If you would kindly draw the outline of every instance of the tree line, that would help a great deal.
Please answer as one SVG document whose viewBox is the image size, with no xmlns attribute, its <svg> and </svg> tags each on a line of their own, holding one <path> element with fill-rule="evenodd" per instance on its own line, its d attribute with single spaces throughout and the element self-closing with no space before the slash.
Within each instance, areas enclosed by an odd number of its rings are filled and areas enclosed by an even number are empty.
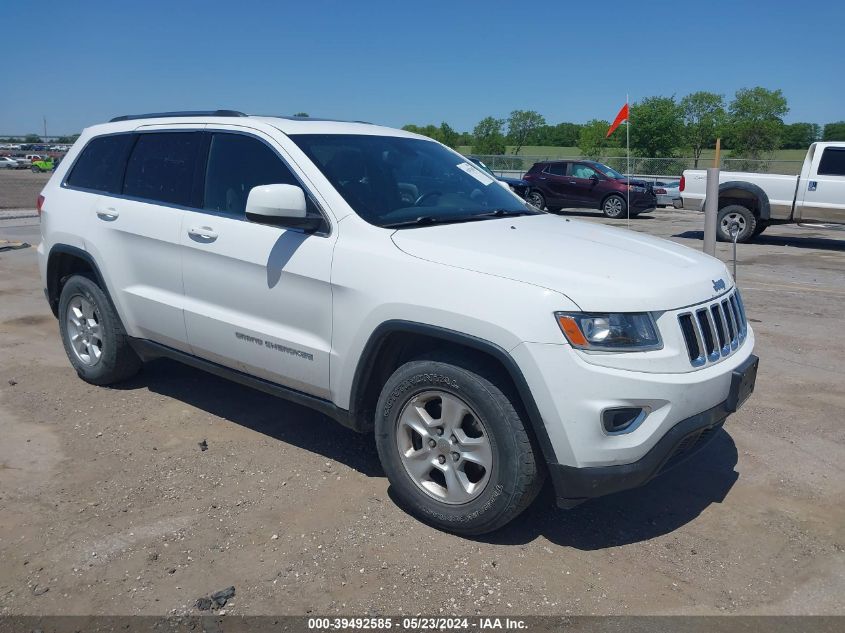
<svg viewBox="0 0 845 633">
<path fill-rule="evenodd" d="M 648 97 L 630 105 L 630 140 L 632 153 L 639 156 L 664 158 L 691 156 L 697 163 L 705 149 L 713 148 L 717 137 L 732 156 L 750 159 L 768 159 L 776 149 L 805 149 L 814 141 L 845 141 L 845 120 L 822 125 L 806 122 L 784 123 L 783 118 L 789 111 L 787 100 L 782 91 L 755 87 L 739 89 L 728 103 L 722 94 L 704 91 L 695 92 L 680 99 L 673 97 Z M 505 120 L 489 116 L 481 120 L 471 132 L 458 132 L 445 122 L 439 125 L 405 125 L 403 129 L 428 136 L 451 147 L 469 146 L 474 154 L 505 154 L 509 145 L 515 155 L 525 146 L 577 146 L 584 156 L 597 158 L 617 148 L 625 148 L 625 129 L 622 125 L 609 138 L 605 137 L 611 122 L 601 119 L 594 119 L 582 124 L 567 122 L 549 125 L 544 116 L 534 110 L 514 110 Z"/>
</svg>

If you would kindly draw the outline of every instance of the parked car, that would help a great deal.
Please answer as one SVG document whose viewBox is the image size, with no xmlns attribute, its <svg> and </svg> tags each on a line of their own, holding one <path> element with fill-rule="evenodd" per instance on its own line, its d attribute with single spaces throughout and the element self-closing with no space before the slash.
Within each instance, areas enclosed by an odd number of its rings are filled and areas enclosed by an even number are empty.
<svg viewBox="0 0 845 633">
<path fill-rule="evenodd" d="M 33 160 L 31 163 L 31 171 L 35 173 L 50 171 L 54 170 L 54 160 L 50 157 L 46 157 L 45 159 L 37 160 Z"/>
<path fill-rule="evenodd" d="M 509 186 L 509 188 L 522 198 L 525 199 L 527 194 L 528 184 L 524 179 L 501 176 L 495 175 L 493 172 L 484 162 L 477 158 L 473 157 L 467 157 L 471 162 L 486 172 L 492 177 Z"/>
<path fill-rule="evenodd" d="M 737 242 L 749 242 L 769 226 L 777 224 L 812 222 L 834 224 L 845 224 L 845 142 L 821 142 L 810 145 L 799 176 L 720 171 L 719 181 L 717 240 L 732 241 L 731 225 L 738 224 Z M 706 170 L 685 170 L 681 179 L 680 190 L 684 208 L 703 212 L 706 199 Z"/>
<path fill-rule="evenodd" d="M 593 161 L 564 161 L 547 161 L 535 163 L 524 177 L 529 186 L 529 191 L 526 199 L 538 208 L 554 212 L 571 207 L 600 209 L 609 218 L 619 219 L 627 217 L 627 205 L 630 198 L 630 217 L 635 217 L 641 213 L 655 208 L 657 201 L 650 184 L 639 180 L 631 180 L 629 185 L 627 178 L 607 165 Z"/>
<path fill-rule="evenodd" d="M 680 184 L 680 180 L 667 182 L 659 181 L 654 181 L 653 186 L 654 192 L 657 197 L 657 205 L 662 207 L 675 206 L 675 201 L 680 199 L 680 194 L 679 190 Z"/>
<path fill-rule="evenodd" d="M 17 161 L 7 156 L 2 156 L 4 157 L 0 157 L 0 169 L 18 169 L 19 165 Z"/>
<path fill-rule="evenodd" d="M 39 154 L 26 154 L 24 158 L 25 158 L 25 160 L 31 163 L 33 161 L 37 160 L 41 160 L 45 157 Z"/>
<path fill-rule="evenodd" d="M 753 391 L 757 367 L 753 337 L 738 290 L 723 262 L 673 242 L 539 212 L 451 149 L 420 135 L 363 123 L 248 116 L 228 111 L 123 116 L 85 130 L 38 197 L 42 240 L 37 247 L 41 279 L 71 365 L 83 380 L 103 386 L 133 377 L 144 361 L 164 356 L 308 406 L 372 438 L 396 499 L 415 515 L 439 528 L 465 534 L 487 533 L 509 522 L 531 503 L 549 475 L 562 507 L 643 484 L 702 447 Z"/>
</svg>

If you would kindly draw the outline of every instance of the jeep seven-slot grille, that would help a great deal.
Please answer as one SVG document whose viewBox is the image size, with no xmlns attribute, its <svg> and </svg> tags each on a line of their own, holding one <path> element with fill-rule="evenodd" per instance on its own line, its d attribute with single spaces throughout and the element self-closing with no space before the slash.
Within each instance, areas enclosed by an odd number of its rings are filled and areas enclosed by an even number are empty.
<svg viewBox="0 0 845 633">
<path fill-rule="evenodd" d="M 691 364 L 696 367 L 715 362 L 733 353 L 743 342 L 747 334 L 747 322 L 743 305 L 738 289 L 715 301 L 695 307 L 677 315 L 686 345 Z"/>
</svg>

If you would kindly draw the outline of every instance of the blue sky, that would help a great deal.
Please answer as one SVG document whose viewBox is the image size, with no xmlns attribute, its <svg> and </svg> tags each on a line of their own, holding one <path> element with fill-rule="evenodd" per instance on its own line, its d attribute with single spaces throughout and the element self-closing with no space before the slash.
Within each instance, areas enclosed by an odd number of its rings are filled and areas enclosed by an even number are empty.
<svg viewBox="0 0 845 633">
<path fill-rule="evenodd" d="M 303 110 L 314 116 L 366 120 L 392 126 L 447 122 L 463 132 L 487 114 L 505 118 L 512 109 L 537 109 L 551 123 L 613 117 L 629 91 L 632 101 L 648 95 L 684 95 L 697 90 L 717 91 L 730 97 L 738 88 L 757 85 L 784 90 L 791 109 L 785 120 L 823 123 L 845 119 L 845 1 L 827 0 L 805 3 L 794 0 L 676 2 L 470 1 L 461 0 L 416 2 L 303 0 L 296 2 L 157 0 L 32 2 L 3 0 L 0 4 L 3 45 L 0 60 L 0 134 L 40 132 L 42 115 L 48 118 L 48 134 L 71 133 L 119 114 L 178 109 L 232 108 L 259 114 L 288 114 Z"/>
</svg>

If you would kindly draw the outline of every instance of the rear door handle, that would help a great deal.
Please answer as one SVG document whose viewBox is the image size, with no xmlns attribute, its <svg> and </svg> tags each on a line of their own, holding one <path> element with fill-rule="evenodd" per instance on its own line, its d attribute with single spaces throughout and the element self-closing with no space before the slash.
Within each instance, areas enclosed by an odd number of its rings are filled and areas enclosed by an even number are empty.
<svg viewBox="0 0 845 633">
<path fill-rule="evenodd" d="M 212 242 L 217 239 L 218 235 L 214 230 L 209 227 L 196 227 L 189 229 L 188 233 L 191 237 L 203 242 Z"/>
<path fill-rule="evenodd" d="M 541 176 L 537 178 L 540 180 L 547 180 L 547 177 L 543 177 Z"/>
<path fill-rule="evenodd" d="M 570 184 L 578 184 L 577 181 L 570 180 L 569 183 Z"/>
<path fill-rule="evenodd" d="M 106 221 L 114 221 L 119 217 L 119 213 L 113 208 L 104 208 L 106 209 L 101 209 L 96 212 L 99 219 Z"/>
</svg>

